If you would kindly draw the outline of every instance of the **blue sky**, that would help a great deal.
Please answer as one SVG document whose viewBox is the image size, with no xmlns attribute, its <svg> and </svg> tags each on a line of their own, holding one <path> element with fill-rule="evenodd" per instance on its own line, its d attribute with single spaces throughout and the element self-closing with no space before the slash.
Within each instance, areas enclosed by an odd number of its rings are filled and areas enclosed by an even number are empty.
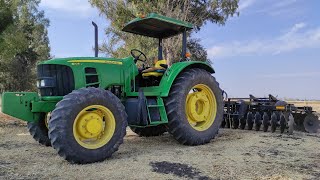
<svg viewBox="0 0 320 180">
<path fill-rule="evenodd" d="M 258 96 L 264 96 L 270 93 L 282 98 L 320 99 L 320 0 L 240 0 L 240 16 L 230 18 L 224 26 L 209 23 L 193 36 L 202 39 L 201 43 L 205 46 L 216 71 L 215 75 L 220 83 L 222 88 L 228 92 L 230 97 L 248 97 L 249 93 Z M 56 57 L 89 56 L 93 56 L 93 29 L 90 21 L 95 21 L 100 27 L 100 43 L 107 40 L 103 30 L 109 24 L 105 18 L 99 15 L 98 11 L 91 7 L 89 3 L 83 0 L 42 0 L 40 7 L 46 12 L 46 16 L 50 19 L 49 35 L 52 55 Z"/>
</svg>

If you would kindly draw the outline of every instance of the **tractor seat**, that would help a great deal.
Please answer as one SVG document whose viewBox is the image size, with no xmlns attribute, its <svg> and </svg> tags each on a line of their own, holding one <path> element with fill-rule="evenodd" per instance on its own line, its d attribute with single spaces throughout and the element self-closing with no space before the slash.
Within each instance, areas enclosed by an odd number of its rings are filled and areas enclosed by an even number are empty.
<svg viewBox="0 0 320 180">
<path fill-rule="evenodd" d="M 142 76 L 144 77 L 148 77 L 152 76 L 157 77 L 163 76 L 163 75 L 167 68 L 167 61 L 165 60 L 158 60 L 155 65 L 154 67 L 149 68 L 142 71 Z"/>
</svg>

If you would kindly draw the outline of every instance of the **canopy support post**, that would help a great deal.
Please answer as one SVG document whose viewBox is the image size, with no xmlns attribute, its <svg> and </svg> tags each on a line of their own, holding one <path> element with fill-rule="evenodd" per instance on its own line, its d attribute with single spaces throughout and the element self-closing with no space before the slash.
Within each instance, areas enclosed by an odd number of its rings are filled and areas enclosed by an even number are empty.
<svg viewBox="0 0 320 180">
<path fill-rule="evenodd" d="M 182 57 L 181 61 L 185 61 L 186 59 L 187 45 L 187 35 L 186 30 L 185 28 L 183 32 L 183 36 L 182 39 L 183 37 L 182 42 L 182 50 L 181 57 L 182 55 L 181 59 Z"/>
<path fill-rule="evenodd" d="M 163 49 L 162 40 L 163 39 L 159 38 L 158 54 L 158 60 L 163 60 Z"/>
</svg>

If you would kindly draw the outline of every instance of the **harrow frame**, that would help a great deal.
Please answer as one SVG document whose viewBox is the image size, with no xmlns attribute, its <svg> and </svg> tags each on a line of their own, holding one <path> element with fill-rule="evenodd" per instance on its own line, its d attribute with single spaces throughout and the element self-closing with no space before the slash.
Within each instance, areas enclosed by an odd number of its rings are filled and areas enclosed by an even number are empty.
<svg viewBox="0 0 320 180">
<path fill-rule="evenodd" d="M 270 94 L 267 98 L 258 98 L 252 95 L 249 96 L 249 98 L 228 98 L 228 95 L 224 92 L 225 97 L 224 116 L 224 120 L 221 125 L 222 128 L 226 127 L 236 129 L 246 129 L 246 127 L 250 130 L 254 128 L 256 131 L 260 131 L 261 126 L 263 127 L 263 131 L 267 132 L 270 125 L 271 127 L 271 131 L 275 132 L 276 128 L 280 126 L 280 132 L 283 133 L 286 128 L 291 135 L 293 130 L 307 132 L 315 133 L 320 131 L 319 121 L 315 121 L 319 118 L 315 114 L 315 112 L 312 107 L 308 106 L 298 107 L 293 104 L 290 104 L 284 101 L 279 100 L 274 96 Z"/>
</svg>

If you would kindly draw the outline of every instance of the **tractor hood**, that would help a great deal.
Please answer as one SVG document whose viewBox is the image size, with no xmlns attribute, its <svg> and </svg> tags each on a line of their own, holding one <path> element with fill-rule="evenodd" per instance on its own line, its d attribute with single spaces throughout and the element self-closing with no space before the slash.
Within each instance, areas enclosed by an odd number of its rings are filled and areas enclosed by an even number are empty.
<svg viewBox="0 0 320 180">
<path fill-rule="evenodd" d="M 38 64 L 53 64 L 66 65 L 70 66 L 71 65 L 80 65 L 86 63 L 92 63 L 107 64 L 111 64 L 122 65 L 123 61 L 130 58 L 130 57 L 122 59 L 112 58 L 106 58 L 88 57 L 71 57 L 69 58 L 57 58 L 41 62 Z"/>
</svg>

